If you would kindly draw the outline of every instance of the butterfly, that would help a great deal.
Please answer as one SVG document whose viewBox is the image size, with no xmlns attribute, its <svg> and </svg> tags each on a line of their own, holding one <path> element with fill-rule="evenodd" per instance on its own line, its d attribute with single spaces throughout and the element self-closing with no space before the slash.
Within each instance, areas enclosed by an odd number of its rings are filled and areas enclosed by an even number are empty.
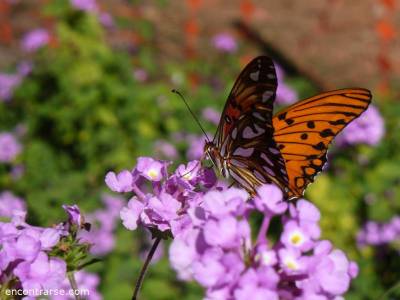
<svg viewBox="0 0 400 300">
<path fill-rule="evenodd" d="M 302 197 L 308 184 L 312 183 L 315 177 L 323 168 L 327 160 L 327 151 L 330 144 L 337 134 L 366 110 L 370 103 L 372 96 L 369 90 L 360 88 L 343 89 L 326 92 L 298 102 L 273 115 L 273 109 L 278 83 L 273 61 L 268 56 L 259 56 L 252 60 L 243 70 L 234 84 L 223 110 L 217 130 L 213 140 L 205 143 L 204 152 L 224 177 L 231 178 L 251 194 L 255 196 L 257 187 L 266 183 L 274 183 L 281 188 L 288 200 Z"/>
</svg>

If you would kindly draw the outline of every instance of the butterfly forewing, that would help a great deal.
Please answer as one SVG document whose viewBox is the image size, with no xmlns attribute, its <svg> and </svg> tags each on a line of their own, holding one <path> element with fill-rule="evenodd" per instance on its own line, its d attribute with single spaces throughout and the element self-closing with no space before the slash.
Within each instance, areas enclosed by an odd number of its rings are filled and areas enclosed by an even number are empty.
<svg viewBox="0 0 400 300">
<path fill-rule="evenodd" d="M 321 171 L 326 161 L 326 155 L 329 144 L 338 133 L 353 120 L 366 110 L 371 100 L 371 93 L 365 89 L 342 89 L 321 94 L 299 102 L 276 114 L 273 119 L 274 134 L 274 138 L 284 159 L 289 181 L 289 197 L 301 197 L 307 185 L 314 181 L 314 177 Z"/>
<path fill-rule="evenodd" d="M 238 77 L 233 87 L 224 107 L 216 134 L 214 138 L 214 143 L 221 146 L 223 141 L 231 131 L 237 120 L 246 113 L 251 112 L 259 112 L 255 115 L 265 121 L 271 120 L 272 112 L 277 86 L 277 78 L 273 62 L 269 57 L 261 56 L 252 60 L 243 70 Z"/>
<path fill-rule="evenodd" d="M 219 152 L 221 157 L 226 163 L 229 172 L 232 177 L 236 181 L 253 194 L 257 186 L 264 183 L 275 182 L 284 189 L 288 182 L 284 161 L 273 138 L 272 113 L 277 87 L 277 79 L 274 65 L 271 59 L 264 56 L 260 56 L 251 61 L 240 74 L 234 85 L 225 105 L 217 132 L 214 138 L 214 143 Z"/>
</svg>

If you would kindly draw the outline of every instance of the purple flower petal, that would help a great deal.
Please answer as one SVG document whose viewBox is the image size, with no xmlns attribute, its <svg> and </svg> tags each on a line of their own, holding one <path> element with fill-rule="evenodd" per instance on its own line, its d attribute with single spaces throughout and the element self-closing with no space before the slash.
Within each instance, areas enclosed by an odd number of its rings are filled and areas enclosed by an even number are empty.
<svg viewBox="0 0 400 300">
<path fill-rule="evenodd" d="M 112 191 L 121 193 L 128 192 L 132 192 L 133 177 L 130 171 L 124 170 L 116 175 L 114 172 L 109 172 L 106 174 L 105 181 L 107 185 Z"/>
<path fill-rule="evenodd" d="M 34 52 L 40 48 L 48 44 L 48 43 L 50 39 L 50 35 L 49 34 L 45 29 L 39 28 L 40 29 L 36 29 L 29 32 L 23 37 L 22 42 L 22 49 L 27 52 Z"/>
<path fill-rule="evenodd" d="M 138 201 L 136 197 L 133 197 L 128 203 L 127 207 L 123 207 L 120 213 L 120 216 L 122 220 L 124 227 L 125 227 L 130 230 L 135 230 L 137 227 L 139 218 L 144 209 L 144 205 L 139 201 Z"/>
<path fill-rule="evenodd" d="M 287 203 L 283 201 L 283 196 L 282 192 L 280 188 L 273 184 L 265 184 L 258 188 L 257 191 L 258 196 L 254 198 L 254 202 L 257 209 L 265 213 L 270 213 L 274 215 L 277 214 L 281 214 L 286 211 L 287 207 Z"/>
<path fill-rule="evenodd" d="M 3 162 L 10 162 L 14 160 L 17 155 L 21 152 L 22 148 L 18 141 L 16 139 L 11 133 L 3 132 L 1 133 L 0 134 L 0 163 Z"/>
<path fill-rule="evenodd" d="M 215 48 L 220 51 L 223 52 L 228 53 L 232 53 L 236 51 L 237 49 L 237 44 L 235 39 L 229 34 L 225 33 L 221 33 L 213 37 L 212 41 Z"/>
</svg>

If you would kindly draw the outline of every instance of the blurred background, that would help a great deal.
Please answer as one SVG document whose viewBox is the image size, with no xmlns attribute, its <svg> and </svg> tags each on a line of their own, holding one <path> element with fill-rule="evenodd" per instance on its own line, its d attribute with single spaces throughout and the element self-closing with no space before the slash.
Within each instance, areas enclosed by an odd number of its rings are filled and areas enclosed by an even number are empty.
<svg viewBox="0 0 400 300">
<path fill-rule="evenodd" d="M 323 237 L 331 240 L 359 264 L 360 272 L 346 299 L 376 299 L 400 280 L 400 151 L 400 104 L 399 100 L 400 84 L 400 2 L 396 0 L 354 1 L 332 0 L 311 1 L 197 0 L 174 1 L 96 0 L 0 0 L 0 207 L 11 201 L 27 206 L 30 224 L 49 226 L 65 218 L 60 205 L 78 203 L 94 227 L 87 239 L 93 241 L 92 253 L 104 260 L 90 268 L 92 282 L 86 284 L 100 293 L 104 299 L 128 299 L 151 238 L 143 232 L 131 233 L 121 227 L 118 212 L 126 200 L 109 193 L 104 183 L 105 172 L 133 167 L 137 157 L 145 155 L 173 161 L 175 165 L 202 156 L 203 139 L 197 126 L 179 98 L 170 92 L 174 87 L 182 92 L 211 135 L 215 132 L 221 111 L 231 87 L 241 68 L 256 55 L 265 54 L 271 55 L 277 64 L 279 82 L 276 109 L 323 91 L 348 87 L 370 88 L 374 96 L 371 108 L 339 136 L 330 151 L 328 167 L 307 190 L 306 197 L 321 209 Z M 168 262 L 168 242 L 158 254 L 143 287 L 142 299 L 202 299 L 202 289 L 194 283 L 178 281 Z M 397 299 L 395 290 L 390 297 Z"/>
</svg>

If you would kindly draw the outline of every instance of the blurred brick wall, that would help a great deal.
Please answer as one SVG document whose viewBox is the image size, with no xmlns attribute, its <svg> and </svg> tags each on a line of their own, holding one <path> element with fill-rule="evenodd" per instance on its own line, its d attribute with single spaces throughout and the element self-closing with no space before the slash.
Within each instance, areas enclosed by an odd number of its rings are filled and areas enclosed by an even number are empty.
<svg viewBox="0 0 400 300">
<path fill-rule="evenodd" d="M 138 17 L 153 21 L 156 34 L 150 42 L 160 49 L 162 59 L 181 61 L 187 53 L 188 35 L 192 35 L 191 48 L 203 60 L 210 60 L 211 37 L 216 33 L 226 31 L 237 34 L 232 25 L 234 21 L 245 18 L 248 24 L 266 40 L 277 48 L 297 65 L 318 77 L 327 88 L 337 88 L 349 86 L 359 86 L 375 89 L 389 83 L 399 91 L 400 69 L 400 40 L 397 33 L 400 28 L 400 0 L 371 0 L 355 1 L 333 0 L 311 0 L 307 1 L 285 0 L 276 1 L 234 0 L 229 1 L 215 0 L 158 1 L 154 0 L 142 1 L 139 6 L 134 7 L 125 0 L 110 1 L 102 0 L 101 5 L 102 9 L 109 11 L 112 15 L 130 19 Z M 5 4 L 8 0 L 0 0 L 0 68 L 20 58 L 17 39 L 26 31 L 36 26 L 51 26 L 51 21 L 41 19 L 38 9 L 46 0 L 25 0 L 12 7 Z M 111 41 L 118 46 L 124 45 L 128 47 L 130 43 L 140 42 L 140 38 L 135 33 L 124 30 L 112 32 Z M 241 39 L 241 44 L 247 54 L 256 55 L 261 51 L 247 41 Z"/>
<path fill-rule="evenodd" d="M 400 29 L 400 0 L 385 0 L 381 1 L 371 0 L 355 1 L 333 0 L 311 0 L 307 1 L 285 0 L 267 0 L 265 1 L 253 1 L 253 11 L 248 18 L 248 24 L 260 33 L 263 38 L 275 46 L 299 66 L 313 74 L 323 81 L 325 86 L 332 89 L 349 86 L 361 86 L 375 89 L 383 84 L 383 76 L 393 83 L 400 83 L 400 41 L 397 30 Z M 148 3 L 145 8 L 146 16 L 157 24 L 158 39 L 164 46 L 165 53 L 170 57 L 180 58 L 184 44 L 182 32 L 186 23 L 193 18 L 197 20 L 199 33 L 197 43 L 199 53 L 207 59 L 211 36 L 220 31 L 232 31 L 232 22 L 243 17 L 243 5 L 251 1 L 235 0 L 228 1 L 216 0 L 199 0 L 195 1 L 169 1 L 169 5 L 160 11 Z M 383 20 L 391 26 L 388 30 L 394 31 L 382 49 L 382 36 L 388 33 L 379 32 L 379 24 Z M 190 2 L 197 2 L 196 10 L 190 9 Z M 252 53 L 259 53 L 259 49 L 251 49 Z M 388 7 L 383 2 L 391 2 Z"/>
</svg>

